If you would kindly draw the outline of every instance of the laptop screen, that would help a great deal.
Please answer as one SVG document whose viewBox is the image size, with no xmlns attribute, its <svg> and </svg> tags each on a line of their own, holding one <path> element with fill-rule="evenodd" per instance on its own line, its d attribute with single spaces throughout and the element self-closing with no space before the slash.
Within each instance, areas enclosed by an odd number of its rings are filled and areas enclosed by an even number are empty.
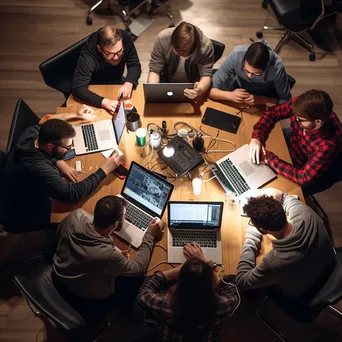
<svg viewBox="0 0 342 342">
<path fill-rule="evenodd" d="M 152 216 L 162 217 L 168 201 L 173 190 L 173 185 L 135 162 L 132 162 L 130 169 L 123 188 L 121 194 L 124 198 L 138 206 L 140 208 L 144 210 Z"/>
<path fill-rule="evenodd" d="M 116 112 L 113 117 L 113 120 L 115 135 L 118 146 L 119 144 L 121 139 L 124 131 L 125 130 L 126 120 L 125 110 L 124 103 L 122 96 L 121 96 L 118 103 L 118 107 L 116 108 Z"/>
<path fill-rule="evenodd" d="M 220 228 L 221 226 L 223 207 L 223 202 L 169 202 L 168 208 L 168 212 L 169 220 L 168 224 L 170 228 L 204 229 L 209 229 Z"/>
</svg>

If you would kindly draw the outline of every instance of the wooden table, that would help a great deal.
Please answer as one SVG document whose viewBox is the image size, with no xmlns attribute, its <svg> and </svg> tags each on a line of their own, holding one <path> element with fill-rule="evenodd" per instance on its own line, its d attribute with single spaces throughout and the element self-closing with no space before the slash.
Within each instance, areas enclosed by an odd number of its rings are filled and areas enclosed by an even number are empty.
<svg viewBox="0 0 342 342">
<path fill-rule="evenodd" d="M 249 219 L 239 216 L 239 205 L 228 204 L 225 200 L 225 192 L 215 179 L 202 184 L 202 193 L 198 196 L 194 196 L 192 192 L 191 180 L 187 176 L 175 180 L 175 186 L 171 200 L 188 200 L 221 201 L 225 202 L 221 232 L 222 238 L 223 263 L 226 273 L 235 274 L 245 237 L 245 229 Z M 240 110 L 229 106 L 225 103 L 220 103 L 209 100 L 199 105 L 195 108 L 190 104 L 145 104 L 142 86 L 140 84 L 133 93 L 131 100 L 141 117 L 143 128 L 150 122 L 154 122 L 161 126 L 162 120 L 166 120 L 170 133 L 174 131 L 173 124 L 178 121 L 186 121 L 198 130 L 202 116 L 207 106 L 234 114 Z M 97 201 L 104 196 L 119 194 L 123 185 L 123 181 L 110 174 L 101 184 L 98 190 L 85 200 L 78 204 L 69 204 L 53 201 L 52 220 L 58 222 L 75 209 L 81 207 L 93 215 L 94 208 Z M 133 160 L 158 172 L 166 174 L 167 170 L 161 170 L 164 164 L 156 165 L 160 160 L 156 154 L 152 161 L 151 155 L 142 155 L 142 148 L 136 145 L 135 133 L 129 133 L 125 132 L 120 143 L 120 148 L 123 153 L 122 160 L 128 167 Z M 261 113 L 252 108 L 251 113 L 243 112 L 240 126 L 236 135 L 221 130 L 218 137 L 230 140 L 235 143 L 237 148 L 249 142 L 252 134 L 254 124 L 258 121 Z M 279 122 L 273 130 L 267 142 L 267 146 L 280 157 L 286 161 L 291 162 L 289 153 Z M 81 160 L 84 172 L 91 173 L 101 166 L 105 159 L 99 152 L 76 157 L 67 163 L 75 168 L 75 160 Z M 291 181 L 279 175 L 275 180 L 267 185 L 298 196 L 303 200 L 303 196 L 300 187 Z M 96 93 L 108 98 L 115 98 L 119 87 L 115 85 L 94 85 L 89 88 Z M 167 253 L 160 248 L 155 248 L 150 265 L 154 265 L 161 261 L 167 261 Z M 81 105 L 71 97 L 67 102 L 67 107 L 57 109 L 57 113 L 76 111 Z M 223 157 L 228 153 L 211 153 L 205 156 L 209 164 Z M 261 256 L 271 249 L 270 238 L 266 235 L 263 240 Z M 217 134 L 217 129 L 207 126 L 202 126 L 203 130 L 213 136 Z M 230 149 L 232 145 L 222 142 L 218 142 L 214 149 Z M 95 115 L 102 119 L 111 117 L 103 109 Z M 117 244 L 119 248 L 126 249 L 128 244 L 118 239 Z M 159 244 L 167 249 L 167 233 Z M 198 176 L 198 169 L 190 174 L 194 177 Z M 211 177 L 211 173 L 207 172 L 204 179 Z M 80 179 L 84 179 L 87 175 L 79 175 Z M 205 139 L 205 144 L 208 145 L 209 139 Z M 168 217 L 164 213 L 164 221 Z M 160 267 L 161 271 L 168 267 Z M 130 254 L 134 257 L 134 251 Z"/>
</svg>

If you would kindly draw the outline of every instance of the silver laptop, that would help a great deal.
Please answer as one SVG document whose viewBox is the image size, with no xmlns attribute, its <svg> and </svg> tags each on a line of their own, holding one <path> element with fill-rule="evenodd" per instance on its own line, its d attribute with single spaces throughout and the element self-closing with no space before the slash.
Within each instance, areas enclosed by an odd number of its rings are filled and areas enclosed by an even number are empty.
<svg viewBox="0 0 342 342">
<path fill-rule="evenodd" d="M 124 105 L 124 102 L 121 96 L 118 105 L 112 119 L 99 121 L 94 123 L 75 126 L 76 135 L 73 141 L 76 155 L 80 155 L 90 153 L 108 150 L 117 148 L 125 128 L 126 120 Z"/>
<path fill-rule="evenodd" d="M 193 83 L 144 83 L 143 86 L 145 98 L 145 103 L 184 103 L 191 102 L 191 99 L 190 99 L 184 95 L 184 91 L 186 88 L 193 89 L 194 86 Z"/>
<path fill-rule="evenodd" d="M 126 211 L 126 219 L 122 228 L 120 231 L 115 231 L 115 234 L 119 236 L 133 246 L 137 248 L 141 245 L 142 239 L 149 224 L 154 217 L 157 217 L 161 219 L 173 190 L 173 185 L 151 171 L 150 171 L 133 161 L 131 165 L 123 187 L 120 196 L 124 198 L 127 204 Z"/>
<path fill-rule="evenodd" d="M 247 144 L 214 163 L 218 169 L 215 171 L 219 173 L 219 177 L 223 177 L 227 182 L 235 193 L 239 196 L 251 189 L 257 189 L 276 177 L 276 175 L 270 167 L 265 164 L 256 164 L 252 163 L 249 157 L 249 145 Z"/>
<path fill-rule="evenodd" d="M 182 250 L 185 243 L 197 242 L 202 247 L 205 257 L 219 264 L 222 264 L 222 255 L 221 234 L 220 230 L 221 226 L 223 209 L 223 202 L 195 202 L 191 201 L 177 202 L 168 202 L 168 262 L 173 263 L 182 263 L 186 260 Z"/>
</svg>

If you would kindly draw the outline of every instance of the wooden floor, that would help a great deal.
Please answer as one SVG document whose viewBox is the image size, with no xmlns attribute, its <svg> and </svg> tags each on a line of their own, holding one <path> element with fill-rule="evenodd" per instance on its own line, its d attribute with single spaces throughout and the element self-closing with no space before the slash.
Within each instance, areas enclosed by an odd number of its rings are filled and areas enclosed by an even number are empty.
<svg viewBox="0 0 342 342">
<path fill-rule="evenodd" d="M 106 13 L 106 1 L 93 16 L 93 26 L 86 26 L 85 21 L 87 10 L 96 1 L 62 0 L 1 0 L 0 5 L 0 115 L 1 119 L 0 132 L 0 150 L 5 149 L 13 111 L 17 100 L 21 97 L 39 115 L 53 112 L 64 100 L 60 93 L 46 86 L 42 79 L 38 67 L 41 62 L 101 27 L 109 24 L 123 28 L 119 18 Z M 191 22 L 201 28 L 208 37 L 226 43 L 225 58 L 235 45 L 250 43 L 250 38 L 255 39 L 255 32 L 265 24 L 275 24 L 274 19 L 260 7 L 261 0 L 169 0 L 176 23 L 183 20 Z M 334 101 L 337 114 L 342 118 L 342 66 L 340 58 L 317 49 L 317 62 L 310 62 L 306 51 L 291 41 L 283 47 L 280 54 L 284 61 L 288 72 L 297 82 L 293 90 L 293 95 L 297 95 L 309 89 L 315 88 L 327 91 Z M 22 269 L 22 264 L 5 268 L 0 277 L 0 342 L 64 341 L 53 328 L 46 330 L 40 319 L 34 317 L 11 282 L 11 276 Z M 224 340 L 239 341 L 274 341 L 278 340 L 255 318 L 253 311 L 245 305 L 233 320 L 228 322 Z M 308 335 L 303 335 L 303 331 L 291 323 L 285 324 L 292 341 L 342 341 L 342 329 L 338 321 L 323 317 L 314 327 L 309 329 Z M 341 215 L 342 201 L 341 196 L 342 184 L 337 184 L 331 189 L 317 196 L 322 206 L 329 215 L 336 245 L 342 246 L 342 219 Z M 165 17 L 157 16 L 155 22 L 135 41 L 143 69 L 141 82 L 146 79 L 150 54 L 157 33 L 168 26 L 169 22 Z M 265 38 L 274 47 L 280 36 L 279 32 L 265 34 Z M 113 327 L 99 341 L 114 341 Z M 341 18 L 338 18 L 338 27 L 341 27 Z M 223 58 L 217 63 L 217 67 L 223 62 Z M 277 323 L 286 322 L 279 318 Z M 124 337 L 115 340 L 124 341 Z"/>
</svg>

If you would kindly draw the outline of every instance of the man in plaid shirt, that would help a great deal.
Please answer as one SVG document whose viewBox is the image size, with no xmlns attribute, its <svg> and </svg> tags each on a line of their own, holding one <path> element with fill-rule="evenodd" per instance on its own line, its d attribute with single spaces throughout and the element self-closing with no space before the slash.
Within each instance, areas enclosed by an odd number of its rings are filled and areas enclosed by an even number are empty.
<svg viewBox="0 0 342 342">
<path fill-rule="evenodd" d="M 239 305 L 240 299 L 237 289 L 235 285 L 218 279 L 217 273 L 213 271 L 209 261 L 205 260 L 201 247 L 196 242 L 191 245 L 187 244 L 184 248 L 184 254 L 188 259 L 182 266 L 163 272 L 157 272 L 151 277 L 147 279 L 141 288 L 138 297 L 138 303 L 146 310 L 154 315 L 160 324 L 160 340 L 164 342 L 190 341 L 203 342 L 210 342 L 219 341 L 221 336 L 224 321 L 233 314 Z M 163 292 L 168 284 L 177 278 L 176 290 Z"/>
<path fill-rule="evenodd" d="M 329 95 L 323 91 L 315 90 L 311 90 L 281 105 L 273 107 L 263 115 L 255 126 L 250 145 L 250 157 L 253 162 L 259 163 L 260 158 L 278 173 L 290 179 L 303 187 L 304 194 L 307 195 L 322 191 L 333 185 L 336 181 L 341 180 L 342 152 L 342 124 L 333 111 L 333 103 Z M 286 162 L 270 151 L 266 149 L 265 143 L 271 131 L 277 121 L 290 118 L 291 124 L 291 136 L 288 142 L 289 151 L 292 159 L 293 165 Z"/>
</svg>

